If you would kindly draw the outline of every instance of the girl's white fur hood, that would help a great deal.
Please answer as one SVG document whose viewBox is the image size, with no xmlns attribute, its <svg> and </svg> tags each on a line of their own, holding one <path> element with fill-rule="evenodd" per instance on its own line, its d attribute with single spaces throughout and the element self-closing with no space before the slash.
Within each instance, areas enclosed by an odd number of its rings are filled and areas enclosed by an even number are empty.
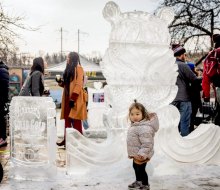
<svg viewBox="0 0 220 190">
<path fill-rule="evenodd" d="M 131 123 L 131 127 L 136 126 L 140 126 L 145 125 L 149 126 L 153 128 L 155 132 L 157 132 L 159 128 L 159 124 L 157 114 L 155 113 L 151 113 L 149 114 L 150 116 L 150 120 L 148 120 L 144 119 L 139 122 L 137 122 Z"/>
</svg>

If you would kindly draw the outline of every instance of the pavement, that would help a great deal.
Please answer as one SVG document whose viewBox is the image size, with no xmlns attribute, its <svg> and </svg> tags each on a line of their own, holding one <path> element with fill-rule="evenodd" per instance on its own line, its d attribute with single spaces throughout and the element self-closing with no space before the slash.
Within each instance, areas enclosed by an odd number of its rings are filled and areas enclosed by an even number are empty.
<svg viewBox="0 0 220 190">
<path fill-rule="evenodd" d="M 8 178 L 8 172 L 10 164 L 9 159 L 9 145 L 8 147 L 0 149 L 0 158 L 4 168 L 4 178 L 0 186 L 0 190 L 64 190 L 128 190 L 127 185 L 134 180 L 134 177 L 131 164 L 128 168 L 122 168 L 120 171 L 114 168 L 110 169 L 111 173 L 117 177 L 113 179 L 107 177 L 105 174 L 108 170 L 103 171 L 100 175 L 104 175 L 102 176 L 94 177 L 95 173 L 89 176 L 79 176 L 81 175 L 70 176 L 66 175 L 65 149 L 61 148 L 57 148 L 57 159 L 56 161 L 58 173 L 56 180 L 51 182 L 24 181 L 18 181 Z M 149 176 L 150 178 L 151 190 L 220 190 L 220 166 L 214 165 L 210 166 L 206 166 L 199 164 L 201 165 L 187 166 L 182 168 L 181 172 L 177 175 L 169 175 Z M 172 170 L 173 168 L 168 169 Z"/>
<path fill-rule="evenodd" d="M 123 190 L 127 189 L 127 185 L 134 181 L 134 176 L 131 163 L 127 169 L 122 163 L 121 168 L 102 169 L 101 172 L 96 171 L 96 174 L 89 175 L 85 176 L 81 176 L 78 174 L 74 176 L 70 176 L 66 175 L 66 150 L 63 148 L 57 147 L 56 158 L 57 173 L 57 177 L 55 181 L 49 182 L 22 181 L 17 181 L 9 178 L 10 158 L 10 139 L 8 136 L 8 146 L 0 148 L 0 161 L 3 166 L 4 170 L 4 176 L 2 181 L 0 185 L 0 190 L 32 190 L 30 189 L 39 190 Z M 153 177 L 150 175 L 151 190 L 220 190 L 220 165 L 208 165 L 202 164 L 194 165 L 186 165 L 182 164 L 180 172 L 177 174 L 164 175 L 162 174 Z M 58 138 L 62 139 L 63 133 L 63 126 L 60 122 L 57 129 L 57 134 Z M 175 170 L 175 166 L 174 168 L 166 168 L 171 171 Z M 160 171 L 162 172 L 162 167 Z M 163 162 L 160 164 L 163 165 Z"/>
</svg>

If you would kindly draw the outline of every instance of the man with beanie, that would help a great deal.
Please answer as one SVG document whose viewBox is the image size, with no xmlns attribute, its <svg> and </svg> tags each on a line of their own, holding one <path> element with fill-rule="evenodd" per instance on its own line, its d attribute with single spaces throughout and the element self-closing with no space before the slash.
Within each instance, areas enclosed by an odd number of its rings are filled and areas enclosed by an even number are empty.
<svg viewBox="0 0 220 190">
<path fill-rule="evenodd" d="M 6 119 L 5 117 L 7 113 L 6 110 L 6 103 L 8 103 L 9 84 L 9 75 L 8 68 L 0 59 L 0 88 L 1 86 L 0 95 L 0 148 L 8 145 L 7 144 L 6 137 L 7 139 L 6 130 L 6 125 L 7 127 Z"/>
<path fill-rule="evenodd" d="M 171 104 L 175 105 L 178 109 L 180 113 L 180 118 L 179 129 L 181 136 L 187 136 L 189 133 L 190 122 L 191 118 L 192 108 L 190 97 L 190 87 L 191 83 L 197 80 L 197 79 L 196 75 L 192 72 L 188 65 L 185 63 L 186 59 L 186 54 L 185 56 L 186 50 L 181 45 L 177 44 L 172 44 L 172 49 L 176 58 L 176 63 L 178 66 L 178 73 L 176 84 L 178 86 L 178 90 L 177 94 L 175 98 Z"/>
<path fill-rule="evenodd" d="M 216 111 L 216 115 L 214 119 L 214 123 L 217 125 L 220 125 L 220 99 L 219 101 L 220 97 L 220 34 L 214 34 L 212 37 L 212 39 L 214 43 L 214 49 L 209 52 L 203 63 L 203 77 L 202 84 L 203 94 L 203 98 L 205 102 L 209 102 L 210 100 L 210 85 L 212 82 L 212 85 L 216 95 L 217 105 Z"/>
</svg>

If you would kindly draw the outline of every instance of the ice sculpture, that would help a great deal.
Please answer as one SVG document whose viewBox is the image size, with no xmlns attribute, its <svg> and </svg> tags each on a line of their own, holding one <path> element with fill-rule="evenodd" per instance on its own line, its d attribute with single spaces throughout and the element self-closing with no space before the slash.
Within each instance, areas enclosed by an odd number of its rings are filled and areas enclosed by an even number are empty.
<svg viewBox="0 0 220 190">
<path fill-rule="evenodd" d="M 170 42 L 170 37 L 168 29 L 169 23 L 173 20 L 174 16 L 173 12 L 168 8 L 163 8 L 154 15 L 140 11 L 121 13 L 118 5 L 113 2 L 108 2 L 103 11 L 104 18 L 111 23 L 112 28 L 109 42 L 109 46 L 105 53 L 103 60 L 100 64 L 108 85 L 105 88 L 105 99 L 106 103 L 109 107 L 108 111 L 104 115 L 104 123 L 108 130 L 108 138 L 104 143 L 96 144 L 80 135 L 75 131 L 70 129 L 67 135 L 69 139 L 67 143 L 67 164 L 69 173 L 74 173 L 77 168 L 85 172 L 96 165 L 100 165 L 114 162 L 124 159 L 127 159 L 125 141 L 126 136 L 128 108 L 133 101 L 135 99 L 144 104 L 149 111 L 157 112 L 160 123 L 160 130 L 156 136 L 155 145 L 161 145 L 154 148 L 157 155 L 164 158 L 164 153 L 169 156 L 174 160 L 181 162 L 201 163 L 206 162 L 220 164 L 220 128 L 211 124 L 199 126 L 193 133 L 186 137 L 181 137 L 178 132 L 178 125 L 180 117 L 178 110 L 173 106 L 168 104 L 175 98 L 177 91 L 176 80 L 177 74 L 177 65 L 174 64 L 175 60 L 172 50 L 169 48 Z M 70 144 L 71 140 L 74 144 Z"/>
<path fill-rule="evenodd" d="M 8 175 L 12 178 L 30 180 L 46 180 L 55 177 L 56 173 L 56 133 L 55 120 L 56 114 L 55 105 L 51 97 L 23 97 L 13 97 L 10 107 L 10 125 L 11 147 L 11 155 L 10 162 L 11 160 L 10 175 Z"/>
<path fill-rule="evenodd" d="M 106 100 L 112 107 L 116 116 L 119 115 L 127 115 L 128 108 L 135 98 L 140 102 L 141 102 L 150 110 L 155 110 L 169 104 L 173 100 L 177 90 L 175 85 L 177 74 L 177 68 L 174 64 L 175 61 L 172 50 L 169 48 L 170 44 L 170 37 L 168 29 L 168 25 L 172 20 L 174 16 L 170 9 L 165 8 L 158 12 L 156 16 L 145 12 L 140 11 L 121 13 L 119 7 L 113 2 L 108 2 L 103 10 L 103 14 L 106 20 L 110 22 L 112 26 L 109 43 L 109 46 L 101 63 L 102 72 L 107 80 L 108 85 L 105 92 L 109 96 Z"/>
<path fill-rule="evenodd" d="M 84 131 L 84 135 L 87 137 L 96 138 L 106 138 L 106 129 L 104 128 L 103 119 L 103 114 L 105 111 L 105 106 L 104 89 L 101 87 L 103 86 L 102 82 L 94 82 L 93 84 L 94 88 L 90 88 L 90 87 L 87 88 L 88 92 L 88 103 L 87 108 L 88 112 L 88 116 L 87 120 L 89 128 Z"/>
<path fill-rule="evenodd" d="M 104 90 L 102 87 L 102 82 L 94 82 L 94 88 L 88 88 L 88 98 L 89 96 L 88 103 L 88 107 L 87 105 L 88 113 L 88 121 L 90 128 L 88 129 L 99 129 L 103 128 L 103 116 L 102 116 L 105 109 L 104 91 Z"/>
</svg>

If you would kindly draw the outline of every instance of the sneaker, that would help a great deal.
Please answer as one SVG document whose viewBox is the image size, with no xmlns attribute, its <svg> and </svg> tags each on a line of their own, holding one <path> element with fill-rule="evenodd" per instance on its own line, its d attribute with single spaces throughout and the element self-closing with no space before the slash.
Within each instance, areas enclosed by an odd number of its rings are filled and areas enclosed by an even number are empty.
<svg viewBox="0 0 220 190">
<path fill-rule="evenodd" d="M 140 181 L 136 181 L 131 184 L 127 186 L 129 187 L 127 188 L 132 189 L 136 189 L 141 187 L 142 186 L 142 182 Z"/>
<path fill-rule="evenodd" d="M 141 185 L 143 186 L 139 187 L 139 189 L 144 190 L 150 190 L 150 186 L 148 185 Z"/>
<path fill-rule="evenodd" d="M 0 142 L 0 148 L 3 147 L 7 146 L 7 141 L 6 141 L 2 139 Z"/>
</svg>

